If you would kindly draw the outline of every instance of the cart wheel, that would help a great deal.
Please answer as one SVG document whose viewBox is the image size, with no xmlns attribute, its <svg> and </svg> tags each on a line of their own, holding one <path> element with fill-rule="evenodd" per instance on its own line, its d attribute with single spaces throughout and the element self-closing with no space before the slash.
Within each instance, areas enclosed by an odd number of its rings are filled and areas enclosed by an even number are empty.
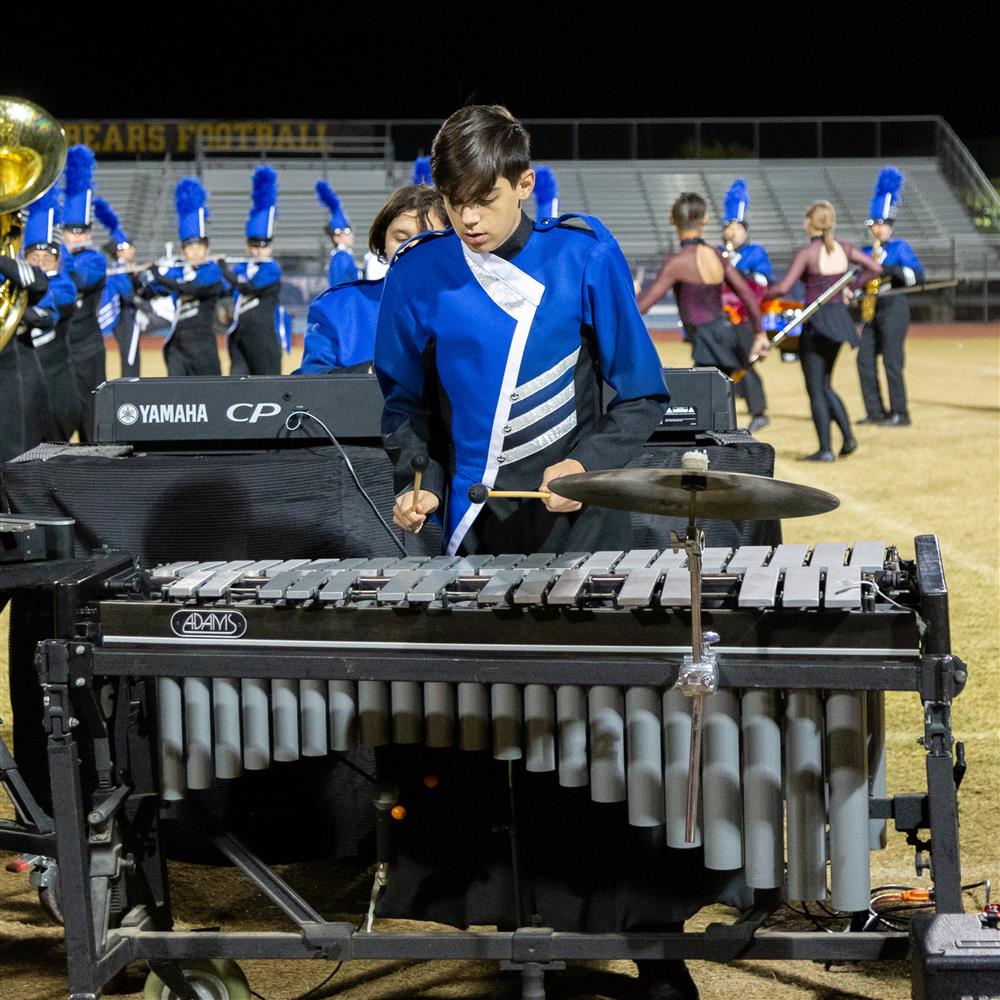
<svg viewBox="0 0 1000 1000">
<path fill-rule="evenodd" d="M 181 961 L 180 967 L 197 994 L 200 1000 L 250 1000 L 251 996 L 247 979 L 238 965 L 230 960 L 215 959 L 208 961 Z M 177 1000 L 177 996 L 155 972 L 150 972 L 146 980 L 143 996 L 145 1000 Z"/>
<path fill-rule="evenodd" d="M 53 862 L 48 867 L 48 884 L 38 889 L 39 901 L 42 907 L 51 919 L 58 925 L 63 925 L 64 921 L 61 906 L 60 884 L 57 864 Z"/>
</svg>

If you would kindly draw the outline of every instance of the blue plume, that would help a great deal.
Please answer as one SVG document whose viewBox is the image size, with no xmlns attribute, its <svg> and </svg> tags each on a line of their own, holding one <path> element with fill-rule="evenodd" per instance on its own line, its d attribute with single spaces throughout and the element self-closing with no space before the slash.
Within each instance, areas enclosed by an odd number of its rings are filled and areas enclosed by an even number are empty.
<svg viewBox="0 0 1000 1000">
<path fill-rule="evenodd" d="M 883 196 L 888 193 L 892 195 L 894 200 L 897 198 L 904 183 L 904 175 L 896 168 L 892 166 L 887 166 L 881 170 L 878 176 L 874 190 L 874 195 L 879 196 Z"/>
<path fill-rule="evenodd" d="M 92 187 L 92 180 L 96 159 L 95 155 L 91 149 L 84 145 L 76 145 L 67 150 L 65 172 L 65 193 L 68 198 L 82 194 Z"/>
<path fill-rule="evenodd" d="M 429 156 L 418 156 L 414 163 L 412 177 L 412 184 L 419 185 L 433 186 L 430 158 Z"/>
<path fill-rule="evenodd" d="M 870 207 L 870 220 L 882 220 L 894 220 L 900 201 L 900 194 L 904 181 L 904 176 L 896 167 L 888 166 L 881 170 L 877 178 Z"/>
<path fill-rule="evenodd" d="M 746 213 L 750 203 L 750 198 L 746 180 L 738 177 L 731 185 L 725 195 L 723 217 L 724 221 L 734 221 L 745 222 Z"/>
<path fill-rule="evenodd" d="M 332 215 L 340 211 L 341 203 L 340 198 L 332 189 L 329 184 L 324 178 L 316 182 L 315 189 L 320 201 L 326 205 Z"/>
<path fill-rule="evenodd" d="M 535 171 L 536 175 L 534 191 L 536 199 L 539 203 L 551 203 L 558 195 L 558 184 L 556 176 L 553 170 L 546 166 L 538 166 Z"/>
<path fill-rule="evenodd" d="M 102 198 L 96 198 L 93 203 L 93 211 L 99 221 L 110 231 L 118 229 L 119 225 L 119 219 L 117 215 L 106 200 Z"/>
<path fill-rule="evenodd" d="M 197 178 L 187 177 L 181 179 L 177 184 L 175 190 L 175 203 L 177 214 L 183 216 L 196 212 L 205 207 L 207 196 L 205 189 Z M 205 212 L 206 219 L 209 214 L 206 207 Z"/>
<path fill-rule="evenodd" d="M 255 169 L 253 176 L 252 191 L 252 206 L 255 211 L 267 210 L 276 205 L 278 194 L 277 173 L 270 166 L 262 165 Z"/>
<path fill-rule="evenodd" d="M 47 213 L 50 209 L 55 209 L 55 224 L 59 224 L 61 220 L 61 199 L 62 191 L 54 184 L 51 188 L 28 206 L 26 210 L 29 215 L 36 212 L 41 214 Z"/>
</svg>

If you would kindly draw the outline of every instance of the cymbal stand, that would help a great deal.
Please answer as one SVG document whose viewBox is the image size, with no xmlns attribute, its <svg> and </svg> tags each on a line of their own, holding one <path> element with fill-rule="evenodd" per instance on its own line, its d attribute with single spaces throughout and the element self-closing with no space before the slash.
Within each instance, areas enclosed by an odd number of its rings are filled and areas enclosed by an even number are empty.
<svg viewBox="0 0 1000 1000">
<path fill-rule="evenodd" d="M 682 481 L 682 486 L 690 492 L 687 530 L 683 540 L 672 532 L 674 552 L 682 548 L 687 553 L 691 593 L 691 654 L 683 657 L 675 688 L 692 699 L 690 752 L 685 814 L 685 842 L 694 843 L 700 780 L 703 703 L 704 696 L 715 692 L 718 685 L 717 657 L 710 646 L 719 640 L 718 633 L 702 631 L 702 554 L 704 547 L 704 533 L 696 527 L 697 493 L 707 488 L 707 479 L 700 474 L 708 470 L 707 456 L 699 452 L 688 452 L 683 457 L 682 468 L 689 472 Z"/>
</svg>

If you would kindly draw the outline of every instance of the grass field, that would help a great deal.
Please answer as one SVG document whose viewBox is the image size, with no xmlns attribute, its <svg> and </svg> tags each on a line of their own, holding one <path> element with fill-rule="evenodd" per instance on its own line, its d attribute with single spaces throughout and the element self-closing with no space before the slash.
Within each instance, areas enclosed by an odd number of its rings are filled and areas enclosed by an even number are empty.
<svg viewBox="0 0 1000 1000">
<path fill-rule="evenodd" d="M 905 556 L 912 557 L 914 535 L 935 532 L 941 540 L 950 591 L 953 651 L 969 663 L 969 683 L 954 708 L 954 732 L 966 745 L 970 769 L 961 790 L 963 879 L 966 883 L 1000 876 L 996 832 L 1000 825 L 1000 675 L 998 668 L 1000 585 L 998 574 L 1000 361 L 997 338 L 963 337 L 960 330 L 948 338 L 911 340 L 906 364 L 914 426 L 896 429 L 858 427 L 859 451 L 834 465 L 800 464 L 794 458 L 816 448 L 799 368 L 771 359 L 764 368 L 772 425 L 758 436 L 776 448 L 775 476 L 816 486 L 840 496 L 841 508 L 821 517 L 784 522 L 786 542 L 880 539 L 897 545 Z M 735 963 L 729 967 L 692 963 L 703 1000 L 802 998 L 894 1000 L 910 996 L 907 969 L 901 965 L 838 966 L 828 970 L 812 963 Z M 48 1000 L 65 996 L 64 960 L 60 930 L 48 925 L 23 877 L 0 872 L 0 995 L 5 1000 Z M 349 1000 L 384 1000 L 396 996 L 461 997 L 489 996 L 496 968 L 485 963 L 353 963 L 316 996 L 344 995 Z M 181 925 L 284 929 L 276 911 L 254 894 L 230 871 L 174 864 L 174 902 Z M 921 709 L 916 695 L 890 695 L 888 707 L 889 793 L 924 788 Z M 328 916 L 351 908 L 350 902 L 367 889 L 355 869 L 303 867 L 287 869 L 288 877 Z M 243 963 L 253 988 L 269 1000 L 292 998 L 324 979 L 331 967 L 321 962 Z M 888 848 L 872 857 L 874 883 L 915 883 L 912 849 L 890 829 Z M 845 352 L 834 380 L 854 419 L 862 415 L 852 354 Z M 671 341 L 660 346 L 666 365 L 689 364 L 686 347 Z M 144 355 L 145 374 L 163 373 L 159 354 Z M 690 927 L 726 916 L 705 910 Z M 967 908 L 981 905 L 981 894 L 969 896 Z"/>
</svg>

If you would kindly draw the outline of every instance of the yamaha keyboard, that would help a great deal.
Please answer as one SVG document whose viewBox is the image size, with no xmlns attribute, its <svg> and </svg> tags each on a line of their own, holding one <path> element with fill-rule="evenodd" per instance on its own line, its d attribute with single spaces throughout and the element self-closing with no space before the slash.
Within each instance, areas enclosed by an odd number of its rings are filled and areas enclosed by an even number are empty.
<svg viewBox="0 0 1000 1000">
<path fill-rule="evenodd" d="M 315 445 L 329 441 L 325 432 L 315 420 L 295 418 L 296 411 L 308 411 L 325 423 L 340 442 L 380 443 L 383 400 L 375 375 L 347 372 L 327 375 L 216 377 L 207 376 L 119 379 L 103 383 L 96 391 L 95 444 L 136 444 L 145 447 L 209 446 L 240 447 Z M 737 429 L 731 381 L 715 368 L 665 369 L 671 400 L 654 440 L 692 440 L 700 433 L 727 433 Z"/>
</svg>

